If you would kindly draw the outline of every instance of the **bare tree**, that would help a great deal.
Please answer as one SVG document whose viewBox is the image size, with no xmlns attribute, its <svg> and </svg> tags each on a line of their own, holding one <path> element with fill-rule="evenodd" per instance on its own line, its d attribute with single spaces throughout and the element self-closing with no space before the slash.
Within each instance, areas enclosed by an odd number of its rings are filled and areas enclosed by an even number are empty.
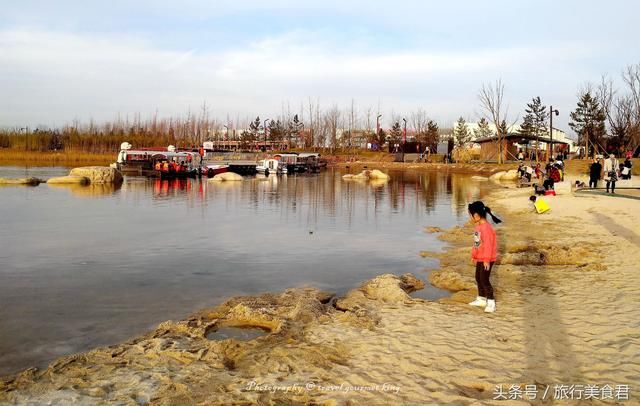
<svg viewBox="0 0 640 406">
<path fill-rule="evenodd" d="M 324 121 L 328 135 L 331 149 L 337 148 L 339 140 L 338 139 L 339 122 L 341 117 L 341 113 L 337 105 L 334 104 L 331 108 L 324 113 Z"/>
<path fill-rule="evenodd" d="M 412 128 L 415 132 L 417 140 L 420 142 L 426 142 L 426 138 L 428 127 L 429 119 L 425 110 L 419 107 L 418 110 L 410 113 L 409 121 Z"/>
<path fill-rule="evenodd" d="M 499 164 L 503 163 L 503 138 L 507 135 L 504 128 L 501 124 L 507 121 L 508 108 L 504 106 L 504 85 L 501 79 L 499 79 L 493 84 L 483 84 L 478 96 L 482 109 L 487 120 L 494 124 L 497 131 L 498 155 L 498 162 Z"/>
<path fill-rule="evenodd" d="M 629 144 L 633 150 L 637 149 L 640 144 L 640 63 L 633 65 L 629 65 L 625 70 L 622 75 L 623 80 L 627 87 L 629 93 L 627 102 L 631 117 L 631 122 L 629 132 Z"/>
</svg>

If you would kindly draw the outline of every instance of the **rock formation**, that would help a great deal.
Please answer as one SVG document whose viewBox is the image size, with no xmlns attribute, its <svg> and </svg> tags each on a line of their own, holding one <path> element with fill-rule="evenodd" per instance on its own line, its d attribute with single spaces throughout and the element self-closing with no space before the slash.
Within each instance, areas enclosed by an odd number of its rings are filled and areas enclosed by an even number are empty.
<svg viewBox="0 0 640 406">
<path fill-rule="evenodd" d="M 214 176 L 213 178 L 209 179 L 210 182 L 229 181 L 243 181 L 243 177 L 240 175 L 233 172 L 226 172 Z"/>
<path fill-rule="evenodd" d="M 0 178 L 0 185 L 23 185 L 36 186 L 43 182 L 43 180 L 34 177 L 31 177 L 27 178 Z"/>
<path fill-rule="evenodd" d="M 88 185 L 90 182 L 89 178 L 84 176 L 72 175 L 57 177 L 50 178 L 47 182 L 47 184 L 54 184 L 63 185 L 61 184 L 70 185 Z"/>
<path fill-rule="evenodd" d="M 88 178 L 91 184 L 120 184 L 124 180 L 122 175 L 116 168 L 97 166 L 89 166 L 87 167 L 81 167 L 72 169 L 70 173 L 71 176 L 80 176 Z"/>
</svg>

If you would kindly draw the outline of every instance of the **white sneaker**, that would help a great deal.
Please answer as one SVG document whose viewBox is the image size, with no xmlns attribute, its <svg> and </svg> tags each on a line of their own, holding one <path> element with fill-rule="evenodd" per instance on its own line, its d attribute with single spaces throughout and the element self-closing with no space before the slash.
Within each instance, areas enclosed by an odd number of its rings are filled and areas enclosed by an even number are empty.
<svg viewBox="0 0 640 406">
<path fill-rule="evenodd" d="M 488 300 L 484 311 L 488 313 L 491 313 L 496 311 L 496 305 L 495 300 Z"/>
<path fill-rule="evenodd" d="M 475 300 L 469 303 L 468 304 L 472 306 L 483 307 L 485 307 L 487 304 L 487 299 L 484 297 L 482 297 L 478 296 Z"/>
</svg>

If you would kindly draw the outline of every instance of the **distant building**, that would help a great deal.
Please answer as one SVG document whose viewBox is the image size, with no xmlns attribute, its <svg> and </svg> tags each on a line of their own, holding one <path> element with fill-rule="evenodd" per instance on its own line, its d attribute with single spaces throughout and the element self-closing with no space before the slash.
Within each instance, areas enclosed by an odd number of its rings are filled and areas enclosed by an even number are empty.
<svg viewBox="0 0 640 406">
<path fill-rule="evenodd" d="M 549 137 L 548 131 L 538 137 L 532 136 L 525 136 L 520 133 L 521 129 L 521 124 L 515 124 L 508 127 L 508 134 L 504 137 L 503 154 L 504 152 L 503 161 L 516 160 L 520 150 L 528 158 L 535 156 L 537 151 L 538 159 L 546 159 L 551 141 Z M 471 135 L 469 147 L 479 150 L 481 160 L 497 160 L 498 156 L 497 131 L 495 125 L 489 123 L 489 128 L 492 133 L 490 136 L 481 138 L 475 133 L 480 130 L 477 122 L 466 124 Z M 553 134 L 554 154 L 565 150 L 569 153 L 576 152 L 577 146 L 575 141 L 567 137 L 565 132 L 554 127 Z M 454 127 L 458 124 L 455 122 Z"/>
</svg>

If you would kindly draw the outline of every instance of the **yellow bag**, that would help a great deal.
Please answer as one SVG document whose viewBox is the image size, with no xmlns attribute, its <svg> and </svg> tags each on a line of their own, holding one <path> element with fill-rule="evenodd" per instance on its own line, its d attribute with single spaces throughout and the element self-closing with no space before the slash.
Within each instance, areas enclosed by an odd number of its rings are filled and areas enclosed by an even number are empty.
<svg viewBox="0 0 640 406">
<path fill-rule="evenodd" d="M 536 210 L 538 214 L 541 214 L 546 212 L 550 210 L 550 207 L 547 202 L 543 200 L 544 199 L 538 197 L 535 202 L 534 205 Z"/>
</svg>

